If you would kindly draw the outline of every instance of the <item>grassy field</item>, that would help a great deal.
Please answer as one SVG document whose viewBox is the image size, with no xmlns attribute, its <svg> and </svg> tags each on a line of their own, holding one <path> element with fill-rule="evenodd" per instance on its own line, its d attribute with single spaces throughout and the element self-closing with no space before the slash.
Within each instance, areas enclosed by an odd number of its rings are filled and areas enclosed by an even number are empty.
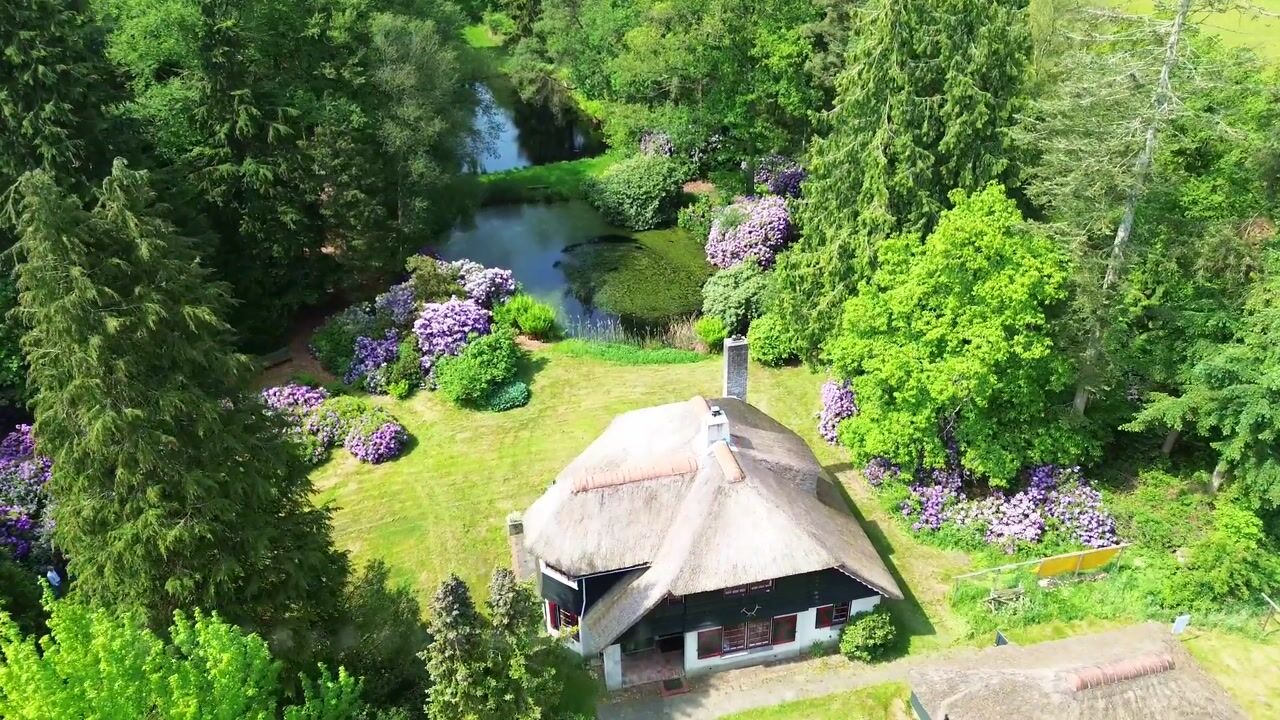
<svg viewBox="0 0 1280 720">
<path fill-rule="evenodd" d="M 493 568 L 510 562 L 504 524 L 508 512 L 525 509 L 555 477 L 619 413 L 639 407 L 685 399 L 697 393 L 713 396 L 719 393 L 722 369 L 716 359 L 673 365 L 622 365 L 590 357 L 573 357 L 553 345 L 534 353 L 530 365 L 532 396 L 529 406 L 497 415 L 456 409 L 432 393 L 420 393 L 404 402 L 381 398 L 415 438 L 409 451 L 398 460 L 381 465 L 360 464 L 342 451 L 313 474 L 321 501 L 332 504 L 337 541 L 359 561 L 380 557 L 389 563 L 396 579 L 410 583 L 424 601 L 451 571 L 473 585 L 479 596 Z M 949 577 L 968 568 L 964 556 L 924 546 L 908 536 L 869 500 L 857 501 L 864 525 L 909 592 L 908 602 L 894 604 L 900 620 L 910 633 L 910 651 L 953 644 L 962 630 L 945 603 Z M 802 368 L 771 369 L 752 365 L 750 400 L 806 438 L 829 470 L 846 480 L 856 499 L 861 492 L 839 451 L 825 445 L 817 436 L 814 417 L 822 378 Z"/>
<path fill-rule="evenodd" d="M 1274 61 L 1280 61 L 1280 0 L 1248 0 L 1248 9 L 1233 9 L 1221 12 L 1198 11 L 1194 8 L 1206 6 L 1205 2 L 1193 3 L 1192 18 L 1205 31 L 1219 36 L 1229 44 L 1253 49 L 1261 56 Z M 1155 4 L 1152 0 L 1107 0 L 1108 4 L 1131 12 L 1148 14 L 1152 12 Z"/>
<path fill-rule="evenodd" d="M 886 683 L 853 691 L 811 699 L 791 702 L 727 716 L 723 720 L 908 720 L 915 717 L 908 703 L 909 691 L 906 685 L 899 683 Z"/>
</svg>

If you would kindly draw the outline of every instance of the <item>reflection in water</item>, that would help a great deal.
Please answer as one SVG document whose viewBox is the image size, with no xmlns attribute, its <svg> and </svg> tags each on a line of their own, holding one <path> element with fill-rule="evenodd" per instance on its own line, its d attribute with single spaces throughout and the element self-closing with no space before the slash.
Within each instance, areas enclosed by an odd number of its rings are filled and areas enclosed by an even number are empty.
<svg viewBox="0 0 1280 720">
<path fill-rule="evenodd" d="M 480 209 L 471 224 L 454 229 L 438 252 L 446 260 L 470 258 L 484 265 L 510 268 L 527 293 L 553 304 L 569 322 L 601 319 L 608 315 L 585 306 L 572 295 L 561 267 L 566 247 L 603 235 L 618 235 L 621 231 L 609 225 L 597 211 L 580 200 L 562 203 L 497 206 Z"/>
<path fill-rule="evenodd" d="M 571 109 L 558 113 L 548 106 L 525 103 L 499 79 L 490 80 L 491 85 L 476 84 L 478 104 L 475 123 L 485 141 L 479 159 L 479 171 L 483 173 L 496 172 L 595 155 L 603 151 L 603 144 L 594 126 Z"/>
</svg>

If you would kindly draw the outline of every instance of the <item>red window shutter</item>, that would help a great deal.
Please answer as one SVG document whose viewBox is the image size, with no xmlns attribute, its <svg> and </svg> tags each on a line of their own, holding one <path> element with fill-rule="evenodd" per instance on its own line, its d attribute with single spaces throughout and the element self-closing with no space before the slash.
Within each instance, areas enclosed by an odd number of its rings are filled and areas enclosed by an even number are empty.
<svg viewBox="0 0 1280 720">
<path fill-rule="evenodd" d="M 718 656 L 721 654 L 723 637 L 721 628 L 715 628 L 713 629 L 700 631 L 697 636 L 697 655 L 699 659 L 704 659 Z"/>
<path fill-rule="evenodd" d="M 796 638 L 797 622 L 797 615 L 782 616 L 773 618 L 771 644 L 778 645 L 794 642 Z"/>
<path fill-rule="evenodd" d="M 816 612 L 815 625 L 816 628 L 830 628 L 833 624 L 833 612 L 834 606 L 829 605 L 817 608 Z"/>
<path fill-rule="evenodd" d="M 556 603 L 548 601 L 547 603 L 549 616 L 550 620 L 550 624 L 553 630 L 559 630 L 560 628 L 559 609 Z"/>
</svg>

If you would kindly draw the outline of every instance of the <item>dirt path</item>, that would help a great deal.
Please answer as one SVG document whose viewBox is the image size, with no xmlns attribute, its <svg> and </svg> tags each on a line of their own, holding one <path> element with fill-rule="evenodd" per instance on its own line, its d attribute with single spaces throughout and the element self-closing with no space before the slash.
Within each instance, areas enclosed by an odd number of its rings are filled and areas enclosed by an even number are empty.
<svg viewBox="0 0 1280 720">
<path fill-rule="evenodd" d="M 768 666 L 759 666 L 727 671 L 695 679 L 691 691 L 687 694 L 666 699 L 660 697 L 656 689 L 649 687 L 630 695 L 620 695 L 601 704 L 597 712 L 598 720 L 711 720 L 751 709 L 854 690 L 887 682 L 905 682 L 908 670 L 978 654 L 979 648 L 956 648 L 938 653 L 909 656 L 878 665 L 851 663 L 839 657 L 809 659 Z"/>
</svg>

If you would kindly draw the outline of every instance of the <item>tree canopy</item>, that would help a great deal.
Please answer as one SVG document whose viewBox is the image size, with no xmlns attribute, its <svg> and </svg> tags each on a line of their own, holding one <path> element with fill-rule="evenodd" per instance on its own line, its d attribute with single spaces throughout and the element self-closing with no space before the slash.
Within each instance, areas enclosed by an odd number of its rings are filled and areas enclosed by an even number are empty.
<svg viewBox="0 0 1280 720">
<path fill-rule="evenodd" d="M 1009 483 L 1021 468 L 1034 464 L 1075 461 L 1087 453 L 1087 439 L 1062 424 L 1062 392 L 1072 380 L 1071 362 L 1055 348 L 1052 321 L 1068 290 L 1068 260 L 1052 241 L 1029 227 L 998 185 L 970 195 L 957 191 L 950 199 L 954 207 L 941 213 L 937 226 L 922 242 L 917 234 L 898 235 L 881 243 L 878 269 L 857 295 L 847 301 L 839 331 L 827 344 L 826 355 L 839 375 L 852 379 L 858 412 L 840 426 L 839 438 L 863 464 L 876 457 L 910 460 L 928 466 L 959 465 L 998 484 Z"/>
</svg>

